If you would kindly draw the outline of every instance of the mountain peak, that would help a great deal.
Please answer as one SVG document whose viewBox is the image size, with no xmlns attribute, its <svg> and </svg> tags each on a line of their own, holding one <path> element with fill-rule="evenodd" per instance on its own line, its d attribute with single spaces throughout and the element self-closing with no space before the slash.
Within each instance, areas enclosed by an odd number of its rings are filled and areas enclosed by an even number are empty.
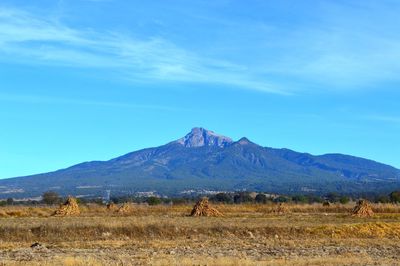
<svg viewBox="0 0 400 266">
<path fill-rule="evenodd" d="M 205 129 L 201 127 L 195 127 L 186 136 L 176 141 L 178 143 L 186 147 L 197 147 L 208 146 L 225 147 L 233 142 L 229 137 L 227 137 L 217 134 L 212 131 Z"/>
<path fill-rule="evenodd" d="M 242 144 L 240 145 L 245 145 L 253 143 L 251 141 L 245 137 L 243 137 L 236 143 Z"/>
</svg>

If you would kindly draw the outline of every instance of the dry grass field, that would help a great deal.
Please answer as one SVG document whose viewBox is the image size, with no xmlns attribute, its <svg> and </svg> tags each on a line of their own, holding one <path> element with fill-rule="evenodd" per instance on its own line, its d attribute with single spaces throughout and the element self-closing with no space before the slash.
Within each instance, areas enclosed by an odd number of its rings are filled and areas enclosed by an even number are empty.
<svg viewBox="0 0 400 266">
<path fill-rule="evenodd" d="M 167 206 L 153 206 L 135 205 L 130 213 L 117 213 L 109 210 L 104 206 L 95 205 L 81 206 L 81 214 L 76 217 L 56 217 L 50 216 L 56 208 L 49 207 L 0 207 L 0 265 L 400 265 L 400 206 L 388 204 L 373 205 L 375 216 L 368 218 L 354 218 L 349 213 L 354 204 L 324 207 L 319 204 L 313 205 L 288 205 L 288 212 L 283 214 L 273 213 L 275 205 L 243 205 L 212 205 L 225 215 L 221 217 L 188 217 L 192 206 L 185 205 Z"/>
</svg>

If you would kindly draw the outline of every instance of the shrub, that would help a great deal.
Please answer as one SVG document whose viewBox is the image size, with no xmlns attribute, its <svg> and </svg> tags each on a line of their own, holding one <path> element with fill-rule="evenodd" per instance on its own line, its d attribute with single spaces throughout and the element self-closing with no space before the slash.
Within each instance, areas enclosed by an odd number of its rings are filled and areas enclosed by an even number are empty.
<svg viewBox="0 0 400 266">
<path fill-rule="evenodd" d="M 345 204 L 349 202 L 350 200 L 350 198 L 346 196 L 341 196 L 343 197 L 340 197 L 339 201 L 341 204 Z"/>
<path fill-rule="evenodd" d="M 157 205 L 161 203 L 162 202 L 160 198 L 152 196 L 152 197 L 147 198 L 147 201 L 146 202 L 150 205 Z"/>
<path fill-rule="evenodd" d="M 280 196 L 276 198 L 275 197 L 274 202 L 279 203 L 287 202 L 290 200 L 286 197 L 284 196 Z"/>
</svg>

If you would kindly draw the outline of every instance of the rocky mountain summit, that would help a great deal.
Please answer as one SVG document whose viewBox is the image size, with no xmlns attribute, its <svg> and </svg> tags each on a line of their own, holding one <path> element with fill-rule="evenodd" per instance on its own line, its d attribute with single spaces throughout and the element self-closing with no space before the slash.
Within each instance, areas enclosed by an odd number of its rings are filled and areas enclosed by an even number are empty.
<svg viewBox="0 0 400 266">
<path fill-rule="evenodd" d="M 184 146 L 185 147 L 196 147 L 211 146 L 220 147 L 222 148 L 227 146 L 233 142 L 231 138 L 227 137 L 217 134 L 212 131 L 199 127 L 195 127 L 186 136 L 176 141 L 178 143 Z"/>
</svg>

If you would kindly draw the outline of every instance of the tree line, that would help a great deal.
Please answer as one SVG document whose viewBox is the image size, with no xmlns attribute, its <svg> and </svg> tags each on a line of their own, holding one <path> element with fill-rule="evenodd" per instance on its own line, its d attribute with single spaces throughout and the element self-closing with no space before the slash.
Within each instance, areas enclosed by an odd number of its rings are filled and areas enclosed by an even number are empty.
<svg viewBox="0 0 400 266">
<path fill-rule="evenodd" d="M 345 204 L 353 200 L 357 200 L 357 198 L 352 198 L 346 195 L 342 195 L 338 193 L 329 193 L 323 196 L 305 194 L 291 195 L 273 195 L 266 193 L 242 192 L 222 192 L 208 196 L 210 201 L 214 203 L 234 204 L 251 203 L 263 204 L 272 203 L 284 203 L 282 202 L 301 204 L 324 203 L 324 202 Z M 152 196 L 148 197 L 118 196 L 110 198 L 109 202 L 105 202 L 103 198 L 78 198 L 78 203 L 84 204 L 87 203 L 93 203 L 102 204 L 112 202 L 117 204 L 126 202 L 141 203 L 147 203 L 148 205 L 169 204 L 183 204 L 192 203 L 198 200 L 202 196 L 193 196 L 170 198 L 164 198 Z M 12 198 L 0 201 L 0 206 L 11 205 L 32 205 L 41 204 L 52 205 L 61 204 L 65 199 L 56 192 L 52 191 L 48 191 L 43 193 L 40 201 L 31 200 L 25 201 L 16 201 Z M 400 203 L 400 190 L 396 190 L 387 195 L 379 195 L 362 197 L 376 203 Z"/>
</svg>

